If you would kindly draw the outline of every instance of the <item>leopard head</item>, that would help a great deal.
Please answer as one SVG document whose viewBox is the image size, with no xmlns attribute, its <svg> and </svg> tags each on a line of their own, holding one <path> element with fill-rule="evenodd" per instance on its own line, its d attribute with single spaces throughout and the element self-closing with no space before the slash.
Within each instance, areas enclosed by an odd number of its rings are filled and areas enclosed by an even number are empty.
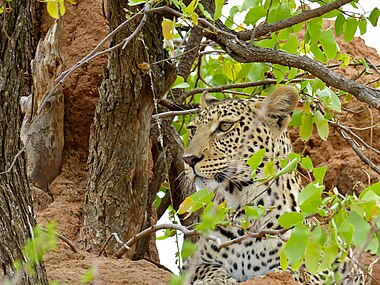
<svg viewBox="0 0 380 285">
<path fill-rule="evenodd" d="M 247 160 L 256 152 L 262 148 L 266 148 L 266 156 L 282 156 L 289 152 L 291 148 L 286 131 L 292 112 L 298 103 L 298 94 L 295 88 L 288 86 L 281 86 L 276 89 L 263 100 L 253 99 L 230 99 L 219 101 L 206 94 L 202 95 L 200 106 L 202 110 L 196 119 L 189 124 L 189 145 L 184 154 L 185 167 L 187 174 L 194 182 L 197 188 L 207 188 L 213 191 L 226 181 L 233 181 L 243 187 L 251 182 L 251 170 L 247 164 Z"/>
</svg>

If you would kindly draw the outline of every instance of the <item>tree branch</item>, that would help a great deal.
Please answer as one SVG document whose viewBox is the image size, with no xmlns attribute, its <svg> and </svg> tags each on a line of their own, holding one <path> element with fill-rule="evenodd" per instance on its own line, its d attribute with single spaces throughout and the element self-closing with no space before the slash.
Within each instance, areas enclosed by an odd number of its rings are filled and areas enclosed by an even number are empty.
<svg viewBox="0 0 380 285">
<path fill-rule="evenodd" d="M 259 232 L 255 233 L 251 232 L 248 232 L 244 235 L 234 239 L 218 244 L 217 245 L 218 249 L 219 249 L 230 246 L 230 245 L 238 243 L 243 241 L 249 238 L 262 238 L 266 235 L 280 235 L 292 229 L 290 228 L 280 228 L 282 229 L 274 230 L 263 230 Z"/>
<path fill-rule="evenodd" d="M 183 116 L 185 115 L 198 113 L 201 110 L 199 109 L 192 109 L 188 110 L 176 111 L 171 111 L 159 113 L 152 116 L 153 119 L 164 118 L 172 117 L 177 116 Z"/>
<path fill-rule="evenodd" d="M 355 142 L 342 128 L 338 127 L 337 128 L 337 129 L 344 139 L 349 143 L 352 148 L 360 158 L 360 159 L 368 165 L 376 172 L 379 174 L 380 174 L 380 168 L 373 163 L 360 149 L 356 144 Z"/>
<path fill-rule="evenodd" d="M 122 248 L 116 253 L 115 253 L 114 257 L 118 258 L 122 258 L 122 257 L 128 250 L 131 247 L 137 242 L 144 237 L 156 232 L 160 230 L 168 229 L 177 230 L 182 232 L 186 235 L 189 236 L 193 235 L 197 235 L 200 233 L 198 233 L 194 230 L 190 230 L 186 227 L 178 224 L 161 224 L 159 225 L 155 225 L 148 228 L 135 235 L 129 240 L 125 243 L 124 243 Z"/>
<path fill-rule="evenodd" d="M 79 252 L 78 250 L 75 246 L 72 241 L 65 236 L 61 234 L 56 231 L 55 232 L 55 233 L 59 239 L 60 239 L 66 243 L 72 250 L 74 253 L 78 253 Z M 40 228 L 44 233 L 48 233 L 47 229 L 43 227 L 39 226 L 39 230 Z"/>
<path fill-rule="evenodd" d="M 215 92 L 221 92 L 225 90 L 237 88 L 242 88 L 260 86 L 268 85 L 273 84 L 277 84 L 276 79 L 266 79 L 254 82 L 249 82 L 239 83 L 229 84 L 215 87 L 205 88 L 197 88 L 193 89 L 186 93 L 186 97 L 189 97 L 194 95 L 195 94 L 203 93 L 205 91 L 210 92 L 208 93 Z M 306 79 L 300 78 L 299 78 L 289 81 L 293 83 L 300 82 L 304 81 Z M 279 83 L 284 83 L 289 82 L 286 80 L 284 80 Z"/>
<path fill-rule="evenodd" d="M 255 38 L 257 38 L 273 32 L 278 31 L 282 29 L 287 28 L 310 19 L 318 17 L 323 15 L 333 10 L 337 9 L 346 4 L 347 4 L 353 0 L 338 0 L 327 4 L 315 9 L 305 11 L 299 14 L 285 20 L 280 21 L 272 24 L 267 24 L 261 25 L 251 30 L 243 31 L 238 34 L 238 38 L 242 40 L 246 41 L 251 39 L 253 32 Z"/>
<path fill-rule="evenodd" d="M 362 85 L 352 80 L 346 78 L 330 70 L 320 63 L 313 60 L 305 56 L 296 55 L 277 50 L 252 46 L 236 38 L 232 39 L 219 34 L 218 36 L 209 33 L 208 37 L 209 37 L 220 45 L 228 54 L 236 60 L 243 63 L 256 62 L 265 62 L 298 68 L 306 71 L 319 78 L 329 85 L 336 88 L 347 92 L 355 96 L 359 100 L 366 103 L 371 106 L 376 108 L 380 108 L 380 91 Z"/>
</svg>

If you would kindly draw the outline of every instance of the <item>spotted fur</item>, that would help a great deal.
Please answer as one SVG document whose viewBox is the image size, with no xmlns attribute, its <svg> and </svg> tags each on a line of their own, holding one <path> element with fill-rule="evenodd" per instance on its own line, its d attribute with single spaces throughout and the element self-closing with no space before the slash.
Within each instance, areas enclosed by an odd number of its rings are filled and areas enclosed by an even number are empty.
<svg viewBox="0 0 380 285">
<path fill-rule="evenodd" d="M 230 99 L 223 101 L 218 101 L 207 96 L 202 96 L 201 103 L 202 110 L 198 117 L 189 125 L 190 133 L 190 143 L 184 154 L 184 158 L 187 174 L 198 189 L 206 188 L 214 192 L 214 201 L 217 205 L 225 200 L 228 207 L 237 210 L 249 203 L 256 205 L 261 205 L 270 210 L 256 225 L 252 230 L 257 232 L 265 229 L 278 229 L 278 217 L 285 212 L 298 211 L 296 199 L 301 188 L 295 172 L 288 173 L 279 177 L 269 185 L 252 181 L 251 170 L 246 161 L 255 153 L 262 148 L 266 148 L 266 156 L 263 160 L 275 159 L 274 168 L 278 171 L 280 167 L 278 158 L 285 158 L 293 150 L 286 130 L 291 114 L 298 102 L 298 95 L 295 89 L 289 86 L 280 86 L 263 101 L 256 99 Z M 191 259 L 189 273 L 189 283 L 198 285 L 231 284 L 244 281 L 256 276 L 265 275 L 267 272 L 280 269 L 280 251 L 283 244 L 280 238 L 251 238 L 224 248 L 218 249 L 214 242 L 201 239 L 198 245 L 198 251 Z M 245 234 L 243 229 L 219 227 L 212 235 L 218 236 L 222 242 L 236 238 Z M 295 274 L 296 279 L 307 284 L 325 284 L 319 276 L 310 276 L 306 274 Z M 256 171 L 257 178 L 265 177 L 262 163 Z M 352 279 L 354 283 L 347 282 L 344 284 L 361 284 L 362 273 L 358 278 Z"/>
</svg>

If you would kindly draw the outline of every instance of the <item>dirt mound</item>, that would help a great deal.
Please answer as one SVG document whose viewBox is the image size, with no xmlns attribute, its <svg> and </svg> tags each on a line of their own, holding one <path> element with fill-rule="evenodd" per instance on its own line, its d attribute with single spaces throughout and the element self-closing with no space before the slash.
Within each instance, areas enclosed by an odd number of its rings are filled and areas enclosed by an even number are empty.
<svg viewBox="0 0 380 285">
<path fill-rule="evenodd" d="M 150 262 L 144 260 L 134 261 L 123 259 L 119 260 L 105 257 L 97 257 L 85 251 L 81 251 L 78 253 L 74 253 L 68 248 L 64 244 L 60 244 L 59 249 L 48 253 L 45 258 L 46 269 L 50 280 L 56 280 L 64 284 L 77 285 L 82 284 L 81 279 L 85 274 L 93 269 L 95 283 L 90 284 L 113 284 L 150 285 L 154 284 L 161 285 L 167 284 L 170 278 L 168 272 L 163 269 L 158 268 Z"/>
<path fill-rule="evenodd" d="M 50 187 L 52 197 L 37 189 L 33 189 L 38 222 L 43 225 L 52 219 L 58 222 L 57 230 L 70 239 L 80 248 L 80 229 L 82 222 L 82 212 L 86 183 L 86 163 L 88 152 L 89 132 L 98 98 L 98 88 L 101 82 L 102 68 L 106 61 L 106 56 L 96 59 L 75 71 L 64 83 L 65 107 L 65 145 L 62 171 Z M 99 284 L 166 284 L 169 278 L 169 273 L 146 261 L 116 260 L 104 257 L 99 258 L 87 252 L 73 253 L 65 244 L 60 242 L 58 250 L 47 254 L 45 261 L 49 279 L 69 284 L 78 284 L 81 277 L 92 266 L 98 269 L 96 279 Z M 328 141 L 322 141 L 315 134 L 306 146 L 299 140 L 296 131 L 291 132 L 295 145 L 296 151 L 310 155 L 316 166 L 328 163 L 329 171 L 326 179 L 329 188 L 336 186 L 340 189 L 348 192 L 354 189 L 360 190 L 369 183 L 369 179 L 375 180 L 379 177 L 362 163 L 345 140 L 337 132 L 334 127 L 330 127 L 330 136 Z M 107 33 L 107 26 L 102 13 L 101 1 L 78 1 L 77 6 L 68 6 L 64 21 L 63 48 L 66 67 L 70 67 L 90 52 Z M 345 110 L 341 115 L 341 124 L 363 129 L 354 131 L 370 145 L 380 149 L 379 129 L 370 130 L 366 127 L 379 122 L 380 117 L 378 111 L 365 109 L 365 105 L 354 100 L 344 105 Z M 380 64 L 380 59 L 375 50 L 365 46 L 363 40 L 355 39 L 351 44 L 340 43 L 344 50 L 356 57 L 368 57 L 376 64 Z M 266 278 L 259 278 L 243 284 L 291 284 L 288 274 L 270 273 Z M 44 11 L 42 19 L 41 33 L 46 32 L 52 21 Z M 357 74 L 360 68 L 350 67 L 344 70 L 344 75 L 349 76 Z M 376 163 L 380 163 L 379 156 L 365 152 Z M 46 4 L 40 3 L 44 9 Z"/>
</svg>

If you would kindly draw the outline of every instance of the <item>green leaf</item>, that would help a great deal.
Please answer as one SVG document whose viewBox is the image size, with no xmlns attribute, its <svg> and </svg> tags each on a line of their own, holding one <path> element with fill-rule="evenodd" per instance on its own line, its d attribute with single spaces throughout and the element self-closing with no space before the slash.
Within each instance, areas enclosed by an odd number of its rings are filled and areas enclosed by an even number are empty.
<svg viewBox="0 0 380 285">
<path fill-rule="evenodd" d="M 198 5 L 199 1 L 200 0 L 192 0 L 188 6 L 186 8 L 184 12 L 189 15 L 193 14 Z"/>
<path fill-rule="evenodd" d="M 297 203 L 303 212 L 305 212 L 309 214 L 314 212 L 318 210 L 319 206 L 322 205 L 322 197 L 321 199 L 322 192 L 324 188 L 324 185 L 320 185 L 318 182 L 314 182 L 307 185 L 300 193 L 297 198 Z"/>
<path fill-rule="evenodd" d="M 149 1 L 147 0 L 129 0 L 128 3 L 129 6 L 135 6 L 143 3 L 147 3 Z"/>
<path fill-rule="evenodd" d="M 248 206 L 248 205 L 244 207 L 244 209 L 245 213 L 248 219 L 252 219 L 257 220 L 266 214 L 266 209 L 262 206 Z"/>
<path fill-rule="evenodd" d="M 206 189 L 201 189 L 190 196 L 185 198 L 185 199 L 180 205 L 178 210 L 178 214 L 183 214 L 187 212 L 188 214 L 185 218 L 189 217 L 192 213 L 202 208 L 211 202 L 214 193 L 210 192 Z"/>
<path fill-rule="evenodd" d="M 265 78 L 265 73 L 270 70 L 270 67 L 265 64 L 261 63 L 253 63 L 250 71 L 248 75 L 249 80 L 254 81 L 256 81 L 261 80 Z"/>
<path fill-rule="evenodd" d="M 264 148 L 259 150 L 255 153 L 248 159 L 247 164 L 251 167 L 252 171 L 252 176 L 256 177 L 256 170 L 258 167 L 262 162 L 263 158 L 264 158 L 266 153 L 266 149 Z"/>
<path fill-rule="evenodd" d="M 311 40 L 310 43 L 311 45 L 317 43 L 320 39 L 322 32 L 322 23 L 323 23 L 322 19 L 318 18 L 319 19 L 314 19 L 309 22 L 308 25 L 307 30 Z"/>
<path fill-rule="evenodd" d="M 215 229 L 218 225 L 221 225 L 225 223 L 225 215 L 228 211 L 228 208 L 226 207 L 226 203 L 224 200 L 222 203 L 216 206 L 212 201 L 208 203 L 200 217 L 200 222 L 196 227 L 197 230 L 205 233 Z"/>
<path fill-rule="evenodd" d="M 156 240 L 165 240 L 170 237 L 175 236 L 176 231 L 171 229 L 165 229 L 164 233 L 162 236 L 158 236 L 157 235 Z"/>
<path fill-rule="evenodd" d="M 380 182 L 377 182 L 369 186 L 364 190 L 363 190 L 359 196 L 360 199 L 362 199 L 367 192 L 372 191 L 378 195 L 380 196 Z"/>
<path fill-rule="evenodd" d="M 293 230 L 291 235 L 288 241 L 284 247 L 285 254 L 291 265 L 293 270 L 297 269 L 295 268 L 303 259 L 307 245 L 308 237 L 310 233 L 307 228 L 300 223 L 298 224 L 297 224 Z"/>
<path fill-rule="evenodd" d="M 315 120 L 318 134 L 322 140 L 326 140 L 329 134 L 329 127 L 328 122 L 319 110 L 317 110 L 314 115 Z"/>
<path fill-rule="evenodd" d="M 331 30 L 326 30 L 322 32 L 320 39 L 321 44 L 324 51 L 326 55 L 329 60 L 334 59 L 338 51 L 338 48 L 336 43 L 335 38 Z"/>
<path fill-rule="evenodd" d="M 296 212 L 289 212 L 281 215 L 278 220 L 279 225 L 283 227 L 284 228 L 290 228 L 297 224 L 298 223 L 303 221 L 304 219 L 304 215 L 300 213 Z"/>
<path fill-rule="evenodd" d="M 360 30 L 360 34 L 362 35 L 366 33 L 367 29 L 367 20 L 365 18 L 361 18 L 358 22 L 358 25 Z"/>
<path fill-rule="evenodd" d="M 269 162 L 265 163 L 264 168 L 264 172 L 265 176 L 269 177 L 270 176 L 274 175 L 275 173 L 274 165 L 274 161 L 267 161 Z"/>
<path fill-rule="evenodd" d="M 276 82 L 279 83 L 284 79 L 289 69 L 289 67 L 276 64 L 274 64 L 273 67 L 273 74 L 274 74 L 276 78 Z"/>
<path fill-rule="evenodd" d="M 344 25 L 346 21 L 345 17 L 340 13 L 337 17 L 334 24 L 335 31 L 338 37 L 339 36 L 341 35 L 343 31 Z"/>
<path fill-rule="evenodd" d="M 375 7 L 370 14 L 368 18 L 372 25 L 373 26 L 377 26 L 378 19 L 380 15 L 380 10 L 376 7 Z"/>
<path fill-rule="evenodd" d="M 183 285 L 185 281 L 184 282 L 183 276 L 179 276 L 174 274 L 171 274 L 170 281 L 169 279 L 168 285 Z"/>
<path fill-rule="evenodd" d="M 308 114 L 304 112 L 302 115 L 302 124 L 299 131 L 300 137 L 303 141 L 305 141 L 309 140 L 312 134 L 313 128 L 313 116 L 312 114 Z"/>
<path fill-rule="evenodd" d="M 214 20 L 216 20 L 220 18 L 222 14 L 222 9 L 224 4 L 224 0 L 215 0 L 215 5 Z"/>
<path fill-rule="evenodd" d="M 335 261 L 338 255 L 338 246 L 334 243 L 329 242 L 326 246 L 323 247 L 323 257 L 322 261 L 319 266 L 318 271 L 323 271 L 331 268 L 331 264 Z"/>
<path fill-rule="evenodd" d="M 341 103 L 338 96 L 329 88 L 325 88 L 322 90 L 318 90 L 316 91 L 316 95 L 317 95 L 326 102 L 326 105 L 330 107 L 332 109 L 337 112 L 341 112 Z"/>
<path fill-rule="evenodd" d="M 279 3 L 279 4 L 271 9 L 268 16 L 268 23 L 272 23 L 276 22 L 280 20 L 283 20 L 290 17 L 291 13 L 288 3 L 282 2 Z"/>
<path fill-rule="evenodd" d="M 352 224 L 353 225 L 355 230 L 354 229 L 353 241 L 356 247 L 361 248 L 362 248 L 366 245 L 366 241 L 371 231 L 371 228 L 369 224 L 361 217 L 355 212 L 351 212 L 348 218 L 348 222 Z"/>
<path fill-rule="evenodd" d="M 178 75 L 176 79 L 171 88 L 173 89 L 180 88 L 187 88 L 191 86 L 186 82 L 185 81 L 183 77 Z"/>
<path fill-rule="evenodd" d="M 186 258 L 191 257 L 196 250 L 197 248 L 197 244 L 193 243 L 190 241 L 185 239 L 183 242 L 183 244 L 181 252 L 182 259 L 188 259 Z"/>
<path fill-rule="evenodd" d="M 162 25 L 162 32 L 165 39 L 166 40 L 172 40 L 174 36 L 175 28 L 175 21 L 173 20 L 174 21 L 164 18 L 161 25 Z"/>
<path fill-rule="evenodd" d="M 294 110 L 292 115 L 291 122 L 290 120 L 289 126 L 294 126 L 298 127 L 302 125 L 302 119 L 303 111 L 299 109 L 295 109 L 297 110 Z"/>
<path fill-rule="evenodd" d="M 265 17 L 266 13 L 266 10 L 263 8 L 265 7 L 261 5 L 259 6 L 258 6 L 249 10 L 244 20 L 244 24 L 249 25 L 256 26 L 257 21 L 262 18 Z"/>
<path fill-rule="evenodd" d="M 47 4 L 47 10 L 50 16 L 55 19 L 59 17 L 59 13 L 60 12 L 60 16 L 63 16 L 65 13 L 66 9 L 64 4 L 64 0 L 57 0 L 55 1 L 48 1 Z M 58 10 L 58 5 L 59 5 L 59 9 Z"/>
<path fill-rule="evenodd" d="M 298 69 L 296 68 L 290 68 L 290 70 L 287 77 L 289 81 L 293 79 L 297 76 L 298 72 Z"/>
<path fill-rule="evenodd" d="M 320 259 L 321 258 L 322 246 L 314 240 L 310 240 L 307 244 L 305 255 L 305 265 L 308 271 L 312 274 L 316 274 L 318 271 Z"/>
<path fill-rule="evenodd" d="M 313 165 L 312 161 L 309 156 L 306 156 L 302 158 L 301 161 L 301 165 L 306 169 L 309 171 L 312 171 L 313 169 Z"/>
<path fill-rule="evenodd" d="M 283 271 L 284 269 L 284 271 L 288 269 L 288 262 L 287 257 L 285 251 L 285 250 L 283 247 L 280 253 L 280 265 L 282 269 Z"/>
<path fill-rule="evenodd" d="M 300 159 L 299 157 L 294 157 L 289 163 L 273 176 L 273 178 L 276 178 L 284 174 L 292 171 L 296 169 L 297 166 Z"/>
<path fill-rule="evenodd" d="M 292 35 L 286 42 L 283 46 L 282 49 L 292 54 L 295 54 L 297 52 L 298 46 L 298 38 L 294 35 Z"/>
<path fill-rule="evenodd" d="M 96 273 L 96 269 L 93 267 L 92 267 L 85 271 L 85 272 L 80 279 L 80 284 L 86 284 L 91 283 L 94 279 Z"/>
<path fill-rule="evenodd" d="M 203 15 L 210 21 L 214 20 L 213 19 L 210 14 L 207 10 L 205 10 L 204 6 L 200 3 L 199 2 L 198 7 L 202 14 Z M 233 22 L 229 21 L 230 22 L 231 22 L 231 27 L 233 23 Z M 183 5 L 183 3 L 181 0 L 181 4 Z M 237 6 L 233 7 L 236 8 L 236 7 Z"/>
<path fill-rule="evenodd" d="M 356 19 L 355 18 L 349 17 L 347 20 L 344 30 L 344 39 L 346 42 L 350 42 L 353 38 L 356 32 L 358 24 Z"/>
<path fill-rule="evenodd" d="M 321 184 L 323 184 L 323 181 L 327 170 L 327 166 L 323 166 L 315 168 L 314 168 L 312 172 L 315 179 L 315 180 Z"/>
<path fill-rule="evenodd" d="M 314 44 L 310 46 L 310 50 L 314 56 L 316 60 L 321 61 L 319 62 L 325 63 L 326 61 L 326 57 L 325 53 L 322 52 L 318 44 Z"/>
</svg>

